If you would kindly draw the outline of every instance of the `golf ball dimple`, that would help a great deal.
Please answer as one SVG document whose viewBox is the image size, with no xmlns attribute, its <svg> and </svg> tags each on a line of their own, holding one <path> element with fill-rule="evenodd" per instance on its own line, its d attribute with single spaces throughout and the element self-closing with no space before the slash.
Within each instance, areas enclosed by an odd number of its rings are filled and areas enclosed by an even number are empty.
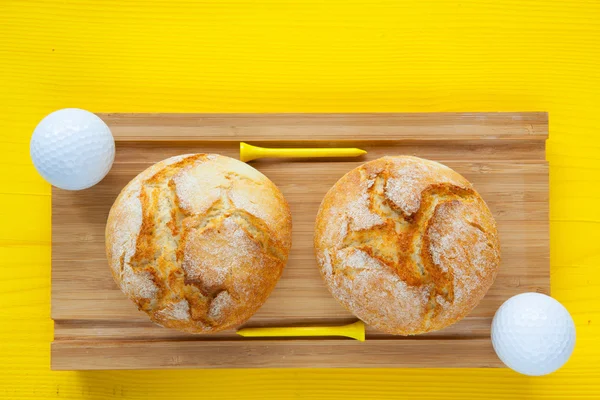
<svg viewBox="0 0 600 400">
<path fill-rule="evenodd" d="M 506 366 L 522 374 L 534 376 L 545 375 L 555 371 L 565 364 L 569 358 L 575 346 L 575 326 L 572 318 L 564 306 L 554 299 L 546 295 L 537 293 L 522 293 L 509 299 L 497 310 L 492 323 L 491 336 L 494 349 L 499 357 Z"/>
<path fill-rule="evenodd" d="M 48 115 L 37 125 L 32 136 L 30 144 L 30 152 L 33 163 L 36 169 L 44 179 L 54 186 L 68 190 L 79 190 L 88 188 L 100 182 L 110 170 L 115 157 L 115 143 L 110 129 L 99 117 L 92 113 L 81 109 L 68 108 L 56 111 Z"/>
</svg>

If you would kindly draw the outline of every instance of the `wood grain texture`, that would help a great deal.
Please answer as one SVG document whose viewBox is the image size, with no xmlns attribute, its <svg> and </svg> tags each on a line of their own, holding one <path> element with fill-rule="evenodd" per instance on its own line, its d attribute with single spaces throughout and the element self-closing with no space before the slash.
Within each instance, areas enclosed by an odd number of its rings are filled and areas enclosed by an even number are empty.
<svg viewBox="0 0 600 400">
<path fill-rule="evenodd" d="M 106 119 L 112 131 L 119 132 L 125 125 L 132 136 L 117 136 L 117 159 L 109 175 L 98 185 L 81 193 L 53 189 L 52 276 L 52 318 L 56 321 L 52 367 L 58 369 L 133 368 L 136 351 L 143 359 L 137 365 L 144 368 L 187 367 L 319 367 L 459 366 L 466 367 L 501 366 L 494 353 L 489 351 L 489 328 L 494 312 L 510 296 L 527 291 L 549 293 L 548 168 L 542 155 L 547 131 L 546 114 L 455 114 L 387 115 L 385 140 L 366 141 L 372 128 L 383 121 L 374 114 L 340 115 L 167 115 L 164 122 L 154 115 L 113 115 Z M 408 140 L 412 154 L 443 162 L 469 179 L 487 202 L 497 220 L 502 249 L 502 262 L 497 280 L 476 309 L 460 323 L 448 329 L 416 337 L 401 338 L 379 333 L 368 328 L 367 345 L 347 355 L 337 347 L 340 341 L 325 341 L 329 353 L 320 350 L 315 341 L 287 340 L 252 343 L 236 337 L 234 331 L 198 336 L 168 330 L 149 323 L 147 316 L 122 294 L 114 282 L 105 258 L 104 229 L 109 209 L 122 188 L 134 177 L 153 163 L 177 154 L 211 151 L 238 158 L 239 139 L 252 140 L 251 136 L 230 129 L 234 126 L 252 126 L 256 132 L 275 132 L 283 127 L 293 134 L 282 136 L 275 144 L 285 147 L 298 141 L 314 145 L 322 141 L 311 142 L 313 131 L 337 132 L 334 141 L 352 147 L 357 146 L 356 136 L 368 154 L 358 159 L 341 161 L 315 160 L 262 160 L 252 163 L 279 187 L 289 203 L 293 218 L 293 246 L 282 278 L 266 303 L 244 326 L 336 325 L 351 321 L 354 317 L 337 303 L 327 290 L 321 278 L 314 258 L 313 241 L 314 221 L 323 196 L 339 178 L 359 164 L 383 155 L 407 154 L 403 142 Z M 481 140 L 475 141 L 471 134 L 463 135 L 460 125 L 450 130 L 453 123 L 465 120 Z M 428 352 L 408 350 L 409 343 L 427 339 Z M 152 358 L 154 345 L 184 339 L 186 344 L 158 347 L 163 353 Z M 182 360 L 180 365 L 163 363 L 167 348 L 171 349 L 175 360 Z M 219 354 L 228 352 L 253 355 L 218 361 Z M 148 141 L 131 142 L 130 137 L 142 137 L 151 127 L 155 135 Z M 214 124 L 204 121 L 215 121 L 226 130 L 215 142 Z M 470 340 L 487 340 L 487 346 L 467 345 Z M 528 152 L 514 152 L 520 160 L 513 159 L 513 148 L 527 146 Z M 170 137 L 178 138 L 175 142 L 152 142 L 156 137 L 165 140 Z M 414 130 L 422 131 L 425 139 L 417 141 Z M 534 123 L 537 133 L 531 137 L 526 133 Z M 373 354 L 389 354 L 378 361 Z M 126 358 L 122 349 L 132 347 Z M 82 361 L 82 354 L 89 354 L 87 362 Z M 309 351 L 308 343 L 314 343 L 314 351 Z M 102 354 L 107 361 L 94 360 Z M 450 346 L 450 340 L 457 340 L 457 346 Z M 428 134 L 429 129 L 442 136 Z M 456 359 L 468 347 L 469 352 Z"/>
<path fill-rule="evenodd" d="M 598 399 L 600 395 L 600 267 L 600 214 L 599 105 L 600 99 L 600 2 L 591 1 L 503 0 L 425 1 L 387 0 L 226 1 L 215 2 L 116 0 L 85 0 L 65 3 L 53 0 L 9 1 L 0 1 L 0 104 L 2 111 L 0 138 L 0 218 L 0 397 L 11 399 L 190 399 L 201 397 L 219 399 L 391 399 L 406 398 L 459 400 L 475 396 L 490 399 Z M 28 143 L 32 130 L 44 115 L 59 108 L 76 106 L 96 112 L 433 112 L 547 110 L 550 116 L 550 139 L 547 143 L 547 157 L 550 163 L 551 292 L 574 316 L 578 337 L 574 354 L 564 368 L 547 377 L 529 378 L 501 368 L 479 369 L 289 369 L 53 372 L 49 370 L 53 323 L 50 317 L 50 186 L 41 179 L 30 163 Z"/>
<path fill-rule="evenodd" d="M 184 341 L 120 342 L 78 341 L 54 342 L 52 346 L 53 356 L 52 367 L 57 370 L 70 369 L 76 363 L 82 370 L 109 369 L 150 369 L 191 368 L 198 367 L 200 359 L 203 368 L 259 368 L 320 367 L 324 368 L 407 367 L 439 367 L 440 354 L 469 354 L 469 357 L 451 357 L 444 361 L 443 368 L 462 367 L 502 367 L 501 361 L 496 357 L 490 339 L 450 340 L 443 339 L 429 340 L 371 340 L 364 342 L 349 340 L 318 340 L 255 340 L 235 341 Z M 119 351 L 114 350 L 118 344 Z"/>
<path fill-rule="evenodd" d="M 100 117 L 110 125 L 116 141 L 183 141 L 200 140 L 204 142 L 217 141 L 279 141 L 283 138 L 290 141 L 304 141 L 309 140 L 314 142 L 331 141 L 416 141 L 495 140 L 501 139 L 522 140 L 545 140 L 547 136 L 548 113 L 539 113 L 451 113 L 427 114 L 419 113 L 405 114 L 383 113 L 359 114 L 272 114 L 258 120 L 254 114 L 101 114 Z"/>
</svg>

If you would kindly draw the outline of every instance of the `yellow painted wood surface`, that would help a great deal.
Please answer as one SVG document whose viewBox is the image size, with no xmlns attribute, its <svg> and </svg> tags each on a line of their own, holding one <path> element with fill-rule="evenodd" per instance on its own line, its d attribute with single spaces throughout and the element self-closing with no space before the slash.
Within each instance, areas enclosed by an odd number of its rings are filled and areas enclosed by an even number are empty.
<svg viewBox="0 0 600 400">
<path fill-rule="evenodd" d="M 49 398 L 100 399 L 216 398 L 297 399 L 433 398 L 460 399 L 472 396 L 489 399 L 552 398 L 600 398 L 600 176 L 600 135 L 600 2 L 589 0 L 469 0 L 457 1 L 359 0 L 297 1 L 275 0 L 201 1 L 31 1 L 1 0 L 0 9 L 0 215 L 0 399 Z M 409 369 L 363 370 L 259 370 L 98 372 L 49 372 L 49 343 L 53 337 L 50 310 L 50 187 L 35 173 L 28 156 L 28 140 L 34 126 L 46 113 L 69 105 L 100 112 L 184 112 L 527 111 L 550 111 L 550 132 L 546 153 L 551 167 L 551 250 L 552 294 L 572 312 L 577 328 L 577 344 L 570 362 L 556 374 L 539 378 L 522 377 L 508 370 Z"/>
</svg>

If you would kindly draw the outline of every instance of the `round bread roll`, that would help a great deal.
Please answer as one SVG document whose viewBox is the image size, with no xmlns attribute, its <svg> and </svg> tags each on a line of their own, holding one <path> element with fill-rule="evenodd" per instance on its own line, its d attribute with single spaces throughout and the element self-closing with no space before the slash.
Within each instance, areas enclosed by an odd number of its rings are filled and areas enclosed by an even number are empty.
<svg viewBox="0 0 600 400">
<path fill-rule="evenodd" d="M 346 308 L 368 324 L 383 332 L 404 335 L 418 334 L 441 329 L 456 322 L 467 315 L 480 301 L 495 279 L 500 261 L 500 249 L 495 221 L 486 204 L 466 179 L 451 169 L 439 163 L 414 157 L 401 156 L 380 158 L 356 168 L 345 175 L 327 193 L 318 212 L 314 244 L 321 273 L 330 291 Z"/>
<path fill-rule="evenodd" d="M 291 243 L 291 217 L 288 205 L 278 188 L 263 174 L 244 163 L 231 158 L 213 154 L 194 154 L 173 157 L 155 164 L 138 175 L 123 189 L 110 210 L 106 228 L 106 252 L 114 279 L 124 293 L 158 325 L 193 333 L 210 333 L 237 326 L 252 316 L 266 300 L 279 278 L 286 263 Z"/>
</svg>

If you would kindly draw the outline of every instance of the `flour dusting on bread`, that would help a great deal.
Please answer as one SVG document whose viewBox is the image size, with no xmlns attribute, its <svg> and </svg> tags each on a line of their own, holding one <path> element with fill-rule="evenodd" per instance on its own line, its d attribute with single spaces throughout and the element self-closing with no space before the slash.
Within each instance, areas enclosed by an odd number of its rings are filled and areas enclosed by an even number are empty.
<svg viewBox="0 0 600 400">
<path fill-rule="evenodd" d="M 317 219 L 315 241 L 317 260 L 326 283 L 333 295 L 347 308 L 364 321 L 385 332 L 397 334 L 415 334 L 440 329 L 462 318 L 476 306 L 493 282 L 499 265 L 500 255 L 495 222 L 487 206 L 468 181 L 450 168 L 438 163 L 413 157 L 385 157 L 365 164 L 351 171 L 338 181 L 324 198 Z"/>
<path fill-rule="evenodd" d="M 243 323 L 264 303 L 282 273 L 291 243 L 291 218 L 288 205 L 275 185 L 258 171 L 239 161 L 213 154 L 191 154 L 171 158 L 157 163 L 141 173 L 124 188 L 111 209 L 107 223 L 106 236 L 106 249 L 113 276 L 125 294 L 129 297 L 158 324 L 193 333 L 204 333 L 220 331 Z"/>
<path fill-rule="evenodd" d="M 407 215 L 411 215 L 419 211 L 422 192 L 430 185 L 432 180 L 439 184 L 451 184 L 460 187 L 469 187 L 470 185 L 466 180 L 444 165 L 435 162 L 414 157 L 395 158 L 389 157 L 386 159 L 394 166 L 389 169 L 390 177 L 387 181 L 385 187 L 385 195 L 403 212 Z"/>
<path fill-rule="evenodd" d="M 169 304 L 164 308 L 157 311 L 156 313 L 160 319 L 173 320 L 186 320 L 190 318 L 190 309 L 189 304 L 187 300 L 182 300 L 177 302 Z"/>
<path fill-rule="evenodd" d="M 369 205 L 369 197 L 365 191 L 360 197 L 348 204 L 346 216 L 350 219 L 353 230 L 364 230 L 383 223 L 383 219 L 378 215 L 371 211 Z M 342 229 L 347 229 L 346 225 L 342 223 Z M 346 235 L 342 230 L 341 234 L 342 238 Z"/>
</svg>

